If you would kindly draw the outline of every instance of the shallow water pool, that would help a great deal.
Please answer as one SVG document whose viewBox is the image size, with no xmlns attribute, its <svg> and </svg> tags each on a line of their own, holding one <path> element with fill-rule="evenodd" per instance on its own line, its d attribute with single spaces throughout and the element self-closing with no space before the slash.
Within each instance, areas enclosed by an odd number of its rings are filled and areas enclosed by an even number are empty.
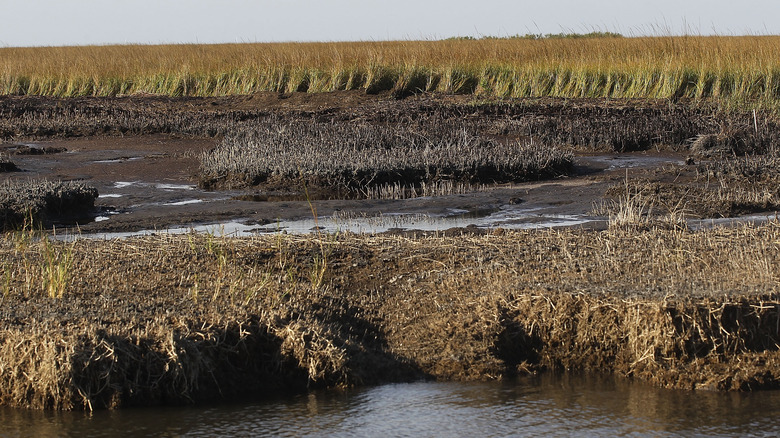
<svg viewBox="0 0 780 438">
<path fill-rule="evenodd" d="M 90 437 L 113 436 L 166 436 L 199 437 L 226 436 L 302 436 L 315 437 L 338 436 L 355 437 L 378 436 L 663 436 L 774 436 L 780 433 L 780 392 L 727 393 L 666 390 L 616 378 L 573 375 L 544 375 L 509 381 L 468 383 L 424 382 L 386 385 L 343 391 L 324 391 L 253 401 L 191 407 L 140 408 L 90 413 L 47 412 L 0 409 L 0 436 L 71 436 Z"/>
</svg>

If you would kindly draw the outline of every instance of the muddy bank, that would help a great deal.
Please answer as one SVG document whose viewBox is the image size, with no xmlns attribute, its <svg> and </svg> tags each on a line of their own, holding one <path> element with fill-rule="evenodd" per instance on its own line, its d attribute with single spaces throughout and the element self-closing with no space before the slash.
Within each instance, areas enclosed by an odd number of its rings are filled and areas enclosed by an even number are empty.
<svg viewBox="0 0 780 438">
<path fill-rule="evenodd" d="M 478 99 L 473 96 L 424 94 L 397 100 L 388 94 L 369 95 L 359 90 L 324 93 L 259 93 L 252 95 L 211 98 L 142 96 L 107 98 L 61 98 L 0 96 L 0 140 L 39 139 L 104 135 L 113 136 L 168 134 L 213 138 L 253 126 L 254 122 L 270 116 L 321 122 L 359 121 L 363 123 L 399 125 L 431 124 L 456 119 L 490 134 L 514 137 L 532 137 L 546 144 L 569 145 L 594 150 L 623 152 L 661 147 L 687 148 L 695 139 L 704 153 L 712 147 L 730 153 L 762 152 L 778 140 L 777 121 L 767 113 L 753 113 L 721 110 L 713 103 L 643 99 Z"/>
<path fill-rule="evenodd" d="M 50 223 L 54 219 L 60 220 L 75 216 L 80 217 L 86 212 L 91 212 L 98 194 L 97 190 L 78 182 L 53 182 L 42 180 L 40 181 L 24 181 L 20 182 L 6 181 L 0 185 L 0 228 L 4 231 L 16 228 L 31 227 L 37 228 Z"/>
<path fill-rule="evenodd" d="M 744 114 L 688 102 L 581 99 L 527 99 L 479 102 L 468 96 L 421 95 L 399 100 L 387 95 L 367 95 L 361 92 L 337 92 L 311 95 L 302 92 L 285 95 L 270 93 L 219 98 L 169 98 L 149 96 L 59 99 L 35 97 L 0 97 L 0 131 L 6 140 L 0 147 L 21 171 L 2 174 L 3 179 L 81 180 L 99 191 L 96 208 L 79 217 L 52 223 L 73 233 L 127 232 L 193 226 L 208 223 L 238 222 L 249 226 L 312 218 L 312 210 L 306 199 L 317 199 L 317 214 L 324 217 L 349 216 L 415 215 L 446 216 L 456 212 L 498 211 L 518 200 L 527 202 L 528 212 L 583 217 L 590 216 L 594 204 L 618 193 L 608 191 L 609 187 L 630 178 L 634 189 L 654 199 L 655 212 L 682 211 L 695 217 L 718 217 L 772 210 L 778 207 L 776 186 L 761 173 L 748 169 L 749 179 L 738 169 L 723 171 L 711 166 L 719 160 L 750 152 L 772 152 L 777 121 L 763 114 Z M 275 119 L 285 127 L 319 123 L 345 127 L 361 125 L 383 130 L 403 126 L 405 131 L 429 132 L 434 126 L 459 127 L 490 143 L 505 144 L 532 142 L 576 152 L 572 165 L 552 166 L 554 172 L 513 172 L 511 180 L 555 176 L 551 185 L 540 189 L 534 184 L 510 184 L 481 190 L 496 179 L 488 174 L 488 184 L 455 181 L 448 185 L 396 184 L 385 185 L 370 195 L 381 199 L 358 201 L 327 191 L 318 194 L 310 180 L 298 181 L 290 179 L 228 190 L 202 190 L 196 186 L 207 176 L 201 168 L 203 154 L 214 149 L 225 135 L 248 131 Z M 716 176 L 720 185 L 740 184 L 738 192 L 720 191 L 710 175 Z M 424 202 L 396 198 L 427 196 Z M 19 151 L 42 151 L 33 155 Z M 309 197 L 300 186 L 310 189 Z"/>
<path fill-rule="evenodd" d="M 0 309 L 0 400 L 7 405 L 38 408 L 79 409 L 188 402 L 281 390 L 358 385 L 425 378 L 454 380 L 493 379 L 553 368 L 615 373 L 678 389 L 753 390 L 780 387 L 780 358 L 777 347 L 780 301 L 776 276 L 780 254 L 780 226 L 775 221 L 761 226 L 692 232 L 673 228 L 613 228 L 602 232 L 569 230 L 438 236 L 275 235 L 245 239 L 223 239 L 208 235 L 161 236 L 119 241 L 36 242 L 19 233 L 2 238 L 4 292 Z"/>
</svg>

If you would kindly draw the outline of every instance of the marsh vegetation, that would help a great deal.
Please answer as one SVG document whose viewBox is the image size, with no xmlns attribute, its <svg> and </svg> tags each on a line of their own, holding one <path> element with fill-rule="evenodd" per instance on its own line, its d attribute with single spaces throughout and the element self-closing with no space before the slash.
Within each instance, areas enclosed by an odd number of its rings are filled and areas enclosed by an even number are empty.
<svg viewBox="0 0 780 438">
<path fill-rule="evenodd" d="M 243 95 L 266 91 L 281 93 L 318 92 L 359 89 L 370 93 L 390 91 L 399 96 L 420 92 L 462 93 L 505 98 L 512 97 L 715 99 L 729 106 L 746 104 L 775 109 L 780 95 L 780 63 L 774 55 L 780 48 L 780 37 L 768 36 L 716 37 L 653 37 L 619 38 L 607 34 L 580 38 L 499 38 L 472 40 L 360 42 L 344 43 L 276 43 L 203 45 L 0 48 L 0 95 L 111 96 L 147 93 L 171 96 L 204 96 Z"/>
<path fill-rule="evenodd" d="M 514 182 L 564 175 L 573 169 L 573 155 L 558 148 L 536 144 L 533 140 L 503 142 L 480 136 L 455 123 L 403 125 L 394 127 L 351 123 L 281 122 L 271 119 L 262 126 L 227 136 L 218 146 L 201 157 L 200 184 L 209 188 L 218 187 L 229 188 L 253 186 L 302 192 L 308 190 L 319 195 L 343 198 L 372 197 L 393 187 L 401 195 L 412 192 L 427 193 L 426 187 L 451 187 L 455 184 L 475 185 Z"/>
<path fill-rule="evenodd" d="M 425 378 L 455 380 L 492 379 L 547 369 L 610 371 L 668 387 L 743 390 L 779 387 L 780 365 L 775 339 L 780 307 L 776 277 L 780 255 L 780 224 L 773 222 L 757 227 L 725 228 L 695 232 L 663 225 L 638 228 L 617 223 L 606 231 L 553 230 L 453 236 L 277 235 L 242 239 L 196 234 L 104 241 L 53 242 L 23 233 L 5 234 L 0 241 L 3 289 L 0 324 L 0 399 L 4 404 L 37 408 L 78 409 L 171 403 L 317 387 L 336 387 Z"/>
</svg>

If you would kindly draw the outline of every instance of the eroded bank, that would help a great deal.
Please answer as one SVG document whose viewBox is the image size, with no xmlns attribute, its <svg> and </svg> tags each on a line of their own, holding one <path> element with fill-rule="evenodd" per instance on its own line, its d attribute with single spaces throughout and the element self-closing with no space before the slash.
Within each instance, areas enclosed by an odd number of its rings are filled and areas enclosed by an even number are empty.
<svg viewBox="0 0 780 438">
<path fill-rule="evenodd" d="M 450 235 L 371 236 L 346 234 L 278 235 L 236 239 L 194 234 L 101 241 L 52 242 L 27 238 L 21 233 L 3 236 L 3 290 L 0 337 L 0 372 L 2 404 L 37 408 L 80 409 L 175 403 L 314 387 L 339 387 L 421 379 L 459 380 L 496 379 L 550 368 L 618 373 L 666 387 L 725 390 L 775 389 L 780 381 L 780 356 L 777 345 L 780 310 L 777 282 L 780 224 L 771 222 L 755 227 L 718 228 L 696 232 L 662 225 L 640 229 L 613 227 L 604 231 L 556 230 Z"/>
</svg>

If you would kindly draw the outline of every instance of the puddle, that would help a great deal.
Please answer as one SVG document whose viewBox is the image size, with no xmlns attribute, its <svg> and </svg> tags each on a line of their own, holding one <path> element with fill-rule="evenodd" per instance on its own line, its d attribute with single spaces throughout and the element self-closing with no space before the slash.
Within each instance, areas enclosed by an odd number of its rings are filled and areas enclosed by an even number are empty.
<svg viewBox="0 0 780 438">
<path fill-rule="evenodd" d="M 114 187 L 119 189 L 129 187 L 138 184 L 138 182 L 130 182 L 118 181 L 114 183 Z"/>
<path fill-rule="evenodd" d="M 124 196 L 125 195 L 119 194 L 101 194 L 97 197 L 100 198 L 120 198 Z"/>
<path fill-rule="evenodd" d="M 201 224 L 158 230 L 144 230 L 133 232 L 126 232 L 83 234 L 75 236 L 59 236 L 66 240 L 77 238 L 115 239 L 164 233 L 173 234 L 180 234 L 192 232 L 213 234 L 219 236 L 236 237 L 267 233 L 307 234 L 314 232 L 334 233 L 347 232 L 362 234 L 374 234 L 392 231 L 443 231 L 454 228 L 474 227 L 484 229 L 528 229 L 575 226 L 602 221 L 604 218 L 578 215 L 544 214 L 541 208 L 520 208 L 516 206 L 509 205 L 498 208 L 468 211 L 453 209 L 447 215 L 410 214 L 394 213 L 371 216 L 349 212 L 339 212 L 332 216 L 294 220 L 282 220 L 264 225 L 258 225 L 248 221 L 235 221 L 213 224 Z"/>
<path fill-rule="evenodd" d="M 609 155 L 587 156 L 582 156 L 577 159 L 579 165 L 586 168 L 595 167 L 600 171 L 610 171 L 618 169 L 645 168 L 658 167 L 671 164 L 684 166 L 685 162 L 678 157 L 628 154 L 621 155 Z"/>
<path fill-rule="evenodd" d="M 372 216 L 342 211 L 330 216 L 292 220 L 280 220 L 272 223 L 259 225 L 248 219 L 208 224 L 199 224 L 163 229 L 126 232 L 92 233 L 73 235 L 57 235 L 58 239 L 71 241 L 79 238 L 98 239 L 111 239 L 162 234 L 206 233 L 222 237 L 245 237 L 260 234 L 285 233 L 296 234 L 352 232 L 358 234 L 376 234 L 391 231 L 444 231 L 455 228 L 502 229 L 534 229 L 578 226 L 585 225 L 603 226 L 607 219 L 603 217 L 545 213 L 543 207 L 521 208 L 511 205 L 506 205 L 499 208 L 470 211 L 452 208 L 444 215 L 393 213 Z M 755 225 L 780 219 L 780 212 L 728 218 L 692 219 L 687 224 L 693 230 L 712 228 L 718 226 Z M 96 222 L 110 220 L 109 216 L 100 215 L 95 218 Z M 199 200 L 188 200 L 181 203 L 203 202 Z"/>
<path fill-rule="evenodd" d="M 123 157 L 119 158 L 113 159 L 100 160 L 92 161 L 92 163 L 101 164 L 119 163 L 131 161 L 136 161 L 141 160 L 144 158 L 142 157 Z"/>
<path fill-rule="evenodd" d="M 190 184 L 178 184 L 156 183 L 149 183 L 137 181 L 118 181 L 114 183 L 114 188 L 120 189 L 124 188 L 133 187 L 153 187 L 157 189 L 169 191 L 184 190 L 195 190 L 197 186 Z"/>
<path fill-rule="evenodd" d="M 168 184 L 158 183 L 153 185 L 155 188 L 163 190 L 193 190 L 197 187 L 195 185 L 181 184 Z"/>
<path fill-rule="evenodd" d="M 178 206 L 194 204 L 205 202 L 203 200 L 199 199 L 191 199 L 189 200 L 185 200 L 176 202 L 166 203 L 165 203 L 161 205 L 170 206 Z"/>
</svg>

